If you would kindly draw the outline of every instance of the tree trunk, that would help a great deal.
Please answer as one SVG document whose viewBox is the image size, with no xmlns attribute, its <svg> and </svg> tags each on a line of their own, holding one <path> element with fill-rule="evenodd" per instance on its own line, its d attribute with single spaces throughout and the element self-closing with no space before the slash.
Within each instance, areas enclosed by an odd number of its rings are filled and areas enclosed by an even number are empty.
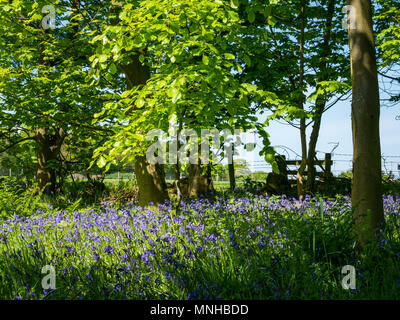
<svg viewBox="0 0 400 320">
<path fill-rule="evenodd" d="M 189 197 L 193 197 L 197 198 L 201 195 L 205 195 L 209 193 L 214 191 L 212 178 L 211 173 L 211 168 L 210 164 L 203 165 L 199 164 L 190 164 L 188 169 L 189 179 L 188 193 Z"/>
<path fill-rule="evenodd" d="M 234 164 L 233 162 L 230 164 L 228 164 L 228 170 L 229 176 L 230 188 L 233 192 L 235 190 L 236 186 L 235 175 L 234 168 Z"/>
<path fill-rule="evenodd" d="M 134 163 L 136 178 L 139 190 L 138 201 L 140 206 L 146 206 L 150 204 L 157 204 L 162 203 L 169 199 L 166 182 L 165 181 L 165 172 L 161 164 L 152 165 L 147 162 L 145 156 L 137 155 Z M 150 72 L 149 68 L 140 62 L 138 53 L 131 55 L 131 63 L 125 66 L 120 66 L 125 75 L 128 90 L 132 89 L 133 87 L 145 85 L 150 76 Z M 118 14 L 120 12 L 122 4 L 115 1 L 111 11 L 115 15 L 115 19 L 110 20 L 112 25 L 116 25 L 119 21 Z"/>
<path fill-rule="evenodd" d="M 229 159 L 228 164 L 228 170 L 229 176 L 230 188 L 233 192 L 234 191 L 236 186 L 235 175 L 234 163 L 233 159 L 234 147 L 232 143 L 232 151 L 230 152 L 228 152 Z"/>
<path fill-rule="evenodd" d="M 181 119 L 179 119 L 178 129 L 176 135 L 176 150 L 180 150 L 181 146 L 181 142 L 180 141 L 179 136 L 182 131 L 183 124 Z M 181 177 L 180 164 L 179 165 L 180 159 L 178 158 L 177 157 L 176 162 L 174 165 L 174 177 L 175 181 L 179 181 Z M 180 153 L 176 152 L 177 155 Z"/>
<path fill-rule="evenodd" d="M 214 191 L 211 170 L 211 163 L 203 164 L 200 153 L 198 152 L 196 156 L 197 158 L 197 164 L 190 163 L 188 169 L 188 196 L 196 198 L 200 197 L 201 195 L 205 195 Z M 198 150 L 201 150 L 201 147 L 198 146 Z M 200 142 L 203 143 L 204 141 Z"/>
<path fill-rule="evenodd" d="M 153 165 L 149 164 L 144 156 L 138 155 L 135 160 L 135 171 L 139 192 L 139 205 L 144 206 L 151 204 L 159 204 L 164 202 L 169 199 L 163 166 L 160 164 Z M 139 55 L 132 55 L 130 64 L 122 68 L 126 77 L 128 91 L 134 87 L 145 84 L 150 77 L 150 71 L 147 66 L 143 65 L 139 60 Z"/>
<path fill-rule="evenodd" d="M 380 109 L 379 92 L 372 19 L 371 0 L 352 0 L 348 2 L 355 9 L 355 29 L 349 28 L 350 53 L 352 86 L 352 125 L 353 147 L 352 205 L 354 209 L 355 229 L 360 245 L 363 246 L 367 240 L 373 240 L 374 233 L 384 221 L 381 186 L 381 154 L 379 125 Z"/>
<path fill-rule="evenodd" d="M 168 198 L 167 186 L 165 180 L 165 174 L 162 164 L 157 164 L 153 165 L 149 164 L 144 156 L 137 156 L 135 160 L 135 173 L 139 188 L 139 205 L 144 206 L 151 204 L 159 204 L 165 202 Z"/>
<path fill-rule="evenodd" d="M 178 181 L 180 178 L 180 168 L 179 163 L 175 163 L 173 169 L 174 167 L 174 180 Z"/>
<path fill-rule="evenodd" d="M 314 117 L 314 122 L 312 130 L 310 137 L 308 149 L 307 164 L 308 171 L 307 175 L 306 192 L 309 193 L 313 193 L 315 190 L 315 180 L 316 172 L 314 164 L 314 160 L 316 153 L 316 147 L 319 135 L 322 117 L 326 104 L 326 98 L 318 98 L 316 102 L 316 109 Z M 325 81 L 329 79 L 329 76 L 326 71 L 327 67 L 326 59 L 331 53 L 330 40 L 331 42 L 331 32 L 336 0 L 330 0 L 328 7 L 326 22 L 326 28 L 324 32 L 324 40 L 323 47 L 319 69 L 321 75 L 318 79 L 318 83 Z M 318 90 L 318 86 L 316 89 Z"/>
<path fill-rule="evenodd" d="M 299 49 L 300 64 L 299 77 L 299 108 L 304 110 L 304 99 L 303 95 L 304 83 L 304 49 L 305 35 L 304 37 L 305 29 L 305 0 L 301 0 L 301 10 L 300 14 L 301 24 L 300 30 Z M 297 187 L 299 200 L 303 201 L 305 194 L 303 178 L 304 171 L 306 167 L 307 159 L 307 154 L 306 131 L 306 121 L 304 117 L 300 119 L 300 132 L 302 155 L 301 164 L 299 168 L 296 176 L 297 180 Z"/>
<path fill-rule="evenodd" d="M 315 190 L 315 183 L 316 171 L 314 163 L 314 159 L 316 154 L 316 145 L 318 140 L 319 132 L 321 121 L 322 113 L 322 109 L 318 110 L 318 114 L 315 118 L 313 127 L 312 132 L 310 136 L 309 146 L 307 158 L 307 171 L 306 193 L 313 193 Z"/>
<path fill-rule="evenodd" d="M 56 184 L 57 172 L 56 168 L 58 164 L 59 160 L 59 155 L 63 141 L 65 137 L 65 132 L 61 129 L 55 132 L 49 132 L 50 130 L 45 128 L 41 128 L 36 130 L 36 134 L 35 139 L 38 145 L 37 158 L 38 163 L 37 170 L 37 181 L 39 190 L 41 190 L 46 194 L 56 193 Z"/>
</svg>

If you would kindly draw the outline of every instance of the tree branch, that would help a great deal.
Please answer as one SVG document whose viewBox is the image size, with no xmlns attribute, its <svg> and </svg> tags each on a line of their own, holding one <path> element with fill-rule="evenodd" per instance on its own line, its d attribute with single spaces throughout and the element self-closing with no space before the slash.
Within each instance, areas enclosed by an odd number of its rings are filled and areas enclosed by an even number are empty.
<svg viewBox="0 0 400 320">
<path fill-rule="evenodd" d="M 18 144 L 25 141 L 31 140 L 35 140 L 35 138 L 33 137 L 26 137 L 28 138 L 24 138 L 17 141 L 11 144 L 5 148 L 4 147 L 1 151 L 0 149 L 0 153 L 2 153 L 13 147 Z"/>
</svg>

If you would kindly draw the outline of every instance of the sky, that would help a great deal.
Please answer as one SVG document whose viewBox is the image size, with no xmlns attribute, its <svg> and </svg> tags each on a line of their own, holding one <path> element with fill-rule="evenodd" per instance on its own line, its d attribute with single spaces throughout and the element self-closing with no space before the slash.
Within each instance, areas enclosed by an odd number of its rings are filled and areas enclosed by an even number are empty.
<svg viewBox="0 0 400 320">
<path fill-rule="evenodd" d="M 339 143 L 338 147 L 333 152 L 332 159 L 334 160 L 333 173 L 336 174 L 351 169 L 351 164 L 353 148 L 351 122 L 351 101 L 340 102 L 325 113 L 322 120 L 320 135 L 316 150 L 322 152 L 317 154 L 319 158 L 323 159 L 325 152 L 331 152 L 336 144 Z M 399 172 L 397 166 L 400 162 L 400 121 L 396 120 L 396 116 L 400 114 L 400 106 L 388 108 L 386 107 L 381 107 L 380 127 L 381 147 L 382 156 L 385 158 L 387 170 L 393 170 L 393 172 L 398 178 Z M 298 154 L 301 154 L 299 130 L 290 126 L 277 123 L 273 123 L 267 130 L 269 132 L 272 145 L 277 146 L 282 145 L 290 148 Z M 299 159 L 293 152 L 289 152 L 292 159 Z M 282 152 L 283 148 L 277 148 L 277 152 Z M 398 158 L 386 157 L 388 156 L 395 156 Z"/>
<path fill-rule="evenodd" d="M 334 175 L 338 175 L 341 172 L 351 169 L 352 165 L 352 154 L 353 150 L 351 124 L 351 99 L 347 101 L 340 101 L 334 106 L 323 114 L 320 133 L 316 150 L 319 151 L 316 156 L 320 159 L 324 159 L 324 153 L 332 152 L 333 148 L 332 158 L 334 162 L 332 169 Z M 386 107 L 383 102 L 381 106 L 380 123 L 380 127 L 381 149 L 383 158 L 382 166 L 382 170 L 386 172 L 392 171 L 396 178 L 400 178 L 400 171 L 397 166 L 400 165 L 400 120 L 396 120 L 396 116 L 400 116 L 400 103 L 391 107 Z M 295 160 L 300 159 L 300 155 L 301 151 L 299 130 L 282 122 L 273 121 L 266 129 L 270 136 L 271 145 L 275 147 L 277 152 L 286 155 L 286 159 Z M 246 152 L 239 149 L 239 154 L 234 158 L 246 158 L 252 171 L 271 171 L 271 167 L 258 154 L 261 149 L 261 139 L 255 138 L 257 145 L 255 152 Z M 307 142 L 312 129 L 308 128 Z M 381 93 L 381 99 L 384 94 Z M 336 150 L 334 148 L 338 143 Z"/>
</svg>

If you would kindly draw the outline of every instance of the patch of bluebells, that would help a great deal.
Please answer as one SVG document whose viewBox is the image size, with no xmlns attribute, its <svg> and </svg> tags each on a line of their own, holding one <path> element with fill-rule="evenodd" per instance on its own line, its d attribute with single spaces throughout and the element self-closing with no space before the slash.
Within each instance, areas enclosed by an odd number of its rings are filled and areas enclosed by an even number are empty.
<svg viewBox="0 0 400 320">
<path fill-rule="evenodd" d="M 241 273 L 239 287 L 243 288 L 243 293 L 248 298 L 258 298 L 266 295 L 274 299 L 289 299 L 291 290 L 280 285 L 270 285 L 271 281 L 265 276 L 283 279 L 288 275 L 285 267 L 288 263 L 290 250 L 299 250 L 314 259 L 322 259 L 326 253 L 326 244 L 318 232 L 317 246 L 314 251 L 305 243 L 311 238 L 306 233 L 315 231 L 322 210 L 325 225 L 333 225 L 351 213 L 350 197 L 340 197 L 319 201 L 308 196 L 302 204 L 294 198 L 253 196 L 233 199 L 219 198 L 212 200 L 204 198 L 196 201 L 181 202 L 179 212 L 168 202 L 157 207 L 145 208 L 130 204 L 117 206 L 103 203 L 100 209 L 69 212 L 65 210 L 45 214 L 41 211 L 24 219 L 17 215 L 0 225 L 0 254 L 5 257 L 0 263 L 3 270 L 12 270 L 13 274 L 23 275 L 22 268 L 30 266 L 23 281 L 36 283 L 42 266 L 48 263 L 55 264 L 58 279 L 62 282 L 53 293 L 40 291 L 39 286 L 21 288 L 9 299 L 38 299 L 42 297 L 75 298 L 150 298 L 207 299 L 237 297 L 226 296 L 229 291 L 223 281 L 223 276 L 235 278 L 235 273 Z M 400 226 L 400 200 L 393 196 L 384 196 L 384 205 L 387 224 Z M 395 256 L 400 257 L 400 247 L 386 239 L 378 242 L 381 247 L 390 247 Z M 220 268 L 227 260 L 228 256 L 235 264 L 231 272 Z M 310 262 L 310 279 L 316 280 L 317 276 Z M 202 268 L 205 263 L 210 268 L 209 279 Z M 255 274 L 263 270 L 262 276 L 251 278 L 251 271 Z M 212 276 L 213 272 L 222 278 L 216 281 Z M 298 236 L 294 231 L 297 225 L 301 227 Z"/>
</svg>

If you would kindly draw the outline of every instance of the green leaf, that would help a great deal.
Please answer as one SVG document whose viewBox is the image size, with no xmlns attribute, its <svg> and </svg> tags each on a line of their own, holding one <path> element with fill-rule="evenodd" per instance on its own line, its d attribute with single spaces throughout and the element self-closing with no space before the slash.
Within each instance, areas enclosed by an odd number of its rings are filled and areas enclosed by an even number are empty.
<svg viewBox="0 0 400 320">
<path fill-rule="evenodd" d="M 251 60 L 249 56 L 247 55 L 246 54 L 243 58 L 244 61 L 249 68 L 251 65 Z"/>
<path fill-rule="evenodd" d="M 125 98 L 129 96 L 131 92 L 130 90 L 126 90 L 128 91 L 124 91 L 121 95 L 121 98 Z"/>
<path fill-rule="evenodd" d="M 239 0 L 231 0 L 231 3 L 230 4 L 232 8 L 237 9 L 239 6 Z"/>
<path fill-rule="evenodd" d="M 209 58 L 205 55 L 203 55 L 202 60 L 202 62 L 206 65 L 210 64 L 209 63 Z"/>
<path fill-rule="evenodd" d="M 101 168 L 105 167 L 106 163 L 106 162 L 103 156 L 102 156 L 98 159 L 97 164 L 97 165 L 100 169 Z"/>
<path fill-rule="evenodd" d="M 136 103 L 135 103 L 138 108 L 140 108 L 144 106 L 145 104 L 145 103 L 144 99 L 140 98 L 136 100 Z"/>
<path fill-rule="evenodd" d="M 109 70 L 111 74 L 115 74 L 117 72 L 117 68 L 115 64 L 113 63 L 112 62 L 109 68 Z"/>
<path fill-rule="evenodd" d="M 175 88 L 174 94 L 173 94 L 172 98 L 172 102 L 175 104 L 182 96 L 182 94 Z"/>
<path fill-rule="evenodd" d="M 107 55 L 103 54 L 99 56 L 99 58 L 98 62 L 101 63 L 106 61 L 107 59 Z"/>
<path fill-rule="evenodd" d="M 272 164 L 272 169 L 274 173 L 279 174 L 280 172 L 279 173 L 279 168 L 277 163 L 275 160 Z"/>
<path fill-rule="evenodd" d="M 267 162 L 272 164 L 275 159 L 274 155 L 270 153 L 267 153 L 265 156 L 266 163 Z"/>
<path fill-rule="evenodd" d="M 235 55 L 234 55 L 230 53 L 226 53 L 223 55 L 227 58 L 226 59 L 230 60 L 234 60 L 235 59 Z"/>
<path fill-rule="evenodd" d="M 217 92 L 222 95 L 224 92 L 224 88 L 222 84 L 223 83 L 219 83 L 217 86 Z"/>
<path fill-rule="evenodd" d="M 248 19 L 250 23 L 253 23 L 254 22 L 256 17 L 255 14 L 254 10 L 250 10 L 248 14 Z"/>
<path fill-rule="evenodd" d="M 233 116 L 237 114 L 237 107 L 232 105 L 228 105 L 227 108 L 228 112 Z"/>
<path fill-rule="evenodd" d="M 268 24 L 272 26 L 273 26 L 277 23 L 277 19 L 275 17 L 271 16 L 269 16 L 267 20 Z"/>
</svg>

